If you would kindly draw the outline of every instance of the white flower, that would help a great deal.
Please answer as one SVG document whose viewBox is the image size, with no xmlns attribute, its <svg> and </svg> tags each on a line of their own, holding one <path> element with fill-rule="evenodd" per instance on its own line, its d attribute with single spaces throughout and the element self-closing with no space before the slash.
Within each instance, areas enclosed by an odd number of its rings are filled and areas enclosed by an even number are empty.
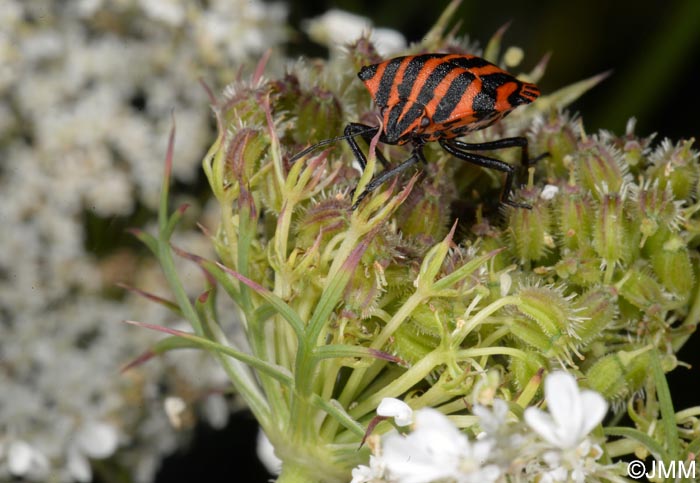
<svg viewBox="0 0 700 483">
<path fill-rule="evenodd" d="M 68 457 L 67 464 L 68 472 L 75 481 L 82 482 L 89 482 L 92 478 L 92 473 L 89 459 L 103 459 L 109 457 L 116 451 L 118 444 L 118 432 L 114 427 L 106 423 L 95 421 L 91 421 L 84 424 L 78 431 L 75 436 L 75 440 L 68 449 Z"/>
<path fill-rule="evenodd" d="M 118 434 L 116 429 L 112 425 L 105 423 L 96 421 L 92 421 L 84 424 L 76 435 L 76 441 L 77 445 L 82 452 L 89 457 L 95 459 L 102 459 L 111 456 L 117 448 L 118 444 Z"/>
<path fill-rule="evenodd" d="M 383 398 L 378 407 L 377 408 L 377 415 L 385 417 L 393 417 L 397 426 L 404 427 L 410 425 L 413 421 L 413 409 L 401 400 L 393 398 Z"/>
<path fill-rule="evenodd" d="M 406 437 L 395 432 L 388 435 L 383 439 L 381 459 L 386 468 L 385 475 L 389 481 L 395 481 L 403 483 L 427 483 L 435 481 L 452 479 L 463 483 L 476 482 L 483 483 L 496 480 L 500 475 L 500 469 L 494 464 L 485 464 L 494 446 L 491 441 L 483 441 L 471 442 L 440 412 L 431 408 L 423 408 L 415 413 L 414 431 Z"/>
<path fill-rule="evenodd" d="M 385 468 L 381 460 L 374 456 L 370 456 L 370 466 L 360 465 L 352 470 L 352 477 L 351 483 L 371 483 L 375 481 L 383 481 Z"/>
<path fill-rule="evenodd" d="M 337 9 L 332 9 L 321 15 L 304 23 L 304 29 L 314 41 L 329 47 L 341 47 L 351 43 L 370 32 L 370 39 L 375 45 L 380 55 L 385 56 L 405 48 L 407 40 L 398 32 L 385 28 L 373 28 L 371 21 L 364 17 Z"/>
<path fill-rule="evenodd" d="M 140 4 L 146 14 L 155 19 L 163 22 L 172 26 L 180 26 L 184 21 L 186 16 L 184 4 L 178 1 L 168 0 L 140 0 Z"/>
<path fill-rule="evenodd" d="M 7 453 L 7 462 L 10 473 L 16 476 L 25 476 L 31 479 L 40 479 L 48 475 L 49 463 L 45 455 L 37 449 L 24 441 L 19 440 L 10 443 Z"/>
<path fill-rule="evenodd" d="M 506 422 L 506 420 L 508 413 L 508 405 L 504 400 L 496 398 L 493 402 L 493 406 L 491 411 L 486 406 L 474 405 L 473 412 L 479 419 L 480 425 L 484 432 L 489 435 L 497 434 Z"/>
<path fill-rule="evenodd" d="M 526 423 L 545 441 L 549 448 L 540 453 L 539 462 L 534 460 L 528 466 L 526 470 L 530 478 L 549 483 L 573 481 L 579 483 L 591 481 L 591 476 L 602 468 L 597 462 L 602 454 L 601 447 L 591 442 L 587 437 L 591 430 L 601 422 L 609 406 L 601 395 L 594 391 L 579 389 L 573 376 L 564 372 L 556 372 L 549 375 L 545 381 L 545 397 L 549 412 L 548 414 L 536 408 L 528 408 L 524 415 Z"/>
<path fill-rule="evenodd" d="M 229 407 L 224 396 L 218 393 L 214 393 L 206 397 L 206 398 L 203 404 L 203 415 L 207 422 L 214 428 L 218 430 L 223 430 L 228 421 L 229 413 Z"/>
<path fill-rule="evenodd" d="M 601 422 L 607 411 L 608 405 L 602 396 L 595 391 L 579 389 L 573 376 L 564 372 L 556 372 L 549 375 L 545 381 L 545 399 L 550 413 L 531 407 L 526 410 L 524 415 L 526 423 L 545 440 L 553 446 L 562 449 L 570 449 L 575 447 L 589 434 L 591 430 Z"/>
</svg>

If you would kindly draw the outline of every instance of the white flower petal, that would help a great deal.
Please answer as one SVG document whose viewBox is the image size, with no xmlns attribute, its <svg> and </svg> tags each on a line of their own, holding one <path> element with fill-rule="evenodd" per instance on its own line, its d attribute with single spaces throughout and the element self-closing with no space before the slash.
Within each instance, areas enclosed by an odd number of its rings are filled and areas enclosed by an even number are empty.
<svg viewBox="0 0 700 483">
<path fill-rule="evenodd" d="M 606 414 L 608 409 L 608 404 L 600 394 L 591 390 L 584 390 L 581 394 L 582 405 L 583 405 L 586 416 L 582 430 L 585 435 L 589 434 L 591 430 L 595 427 L 602 421 Z"/>
<path fill-rule="evenodd" d="M 529 407 L 524 411 L 524 418 L 527 424 L 544 439 L 551 444 L 555 446 L 559 446 L 559 440 L 556 430 L 557 428 L 553 420 L 549 414 L 537 408 Z"/>
<path fill-rule="evenodd" d="M 352 470 L 353 478 L 350 483 L 367 483 L 383 478 L 384 471 L 383 464 L 376 456 L 370 456 L 369 466 L 360 465 Z"/>
<path fill-rule="evenodd" d="M 377 408 L 377 415 L 385 417 L 393 417 L 396 424 L 401 427 L 410 425 L 413 421 L 413 409 L 401 400 L 394 398 L 383 398 Z"/>
<path fill-rule="evenodd" d="M 257 439 L 256 452 L 259 459 L 270 473 L 278 475 L 281 473 L 282 461 L 278 458 L 274 452 L 274 448 L 269 439 L 263 431 L 259 430 Z"/>
<path fill-rule="evenodd" d="M 85 482 L 90 482 L 92 479 L 92 473 L 90 464 L 87 458 L 81 451 L 74 447 L 68 451 L 67 468 L 69 473 L 74 480 L 82 483 Z"/>
<path fill-rule="evenodd" d="M 11 474 L 18 476 L 26 476 L 28 480 L 40 480 L 48 473 L 49 467 L 49 462 L 45 455 L 34 447 L 24 441 L 19 440 L 10 443 L 7 455 L 7 465 Z"/>
<path fill-rule="evenodd" d="M 509 409 L 507 404 L 504 400 L 496 398 L 494 399 L 492 409 L 476 404 L 473 409 L 473 413 L 478 417 L 481 428 L 488 434 L 495 434 L 505 424 Z"/>
<path fill-rule="evenodd" d="M 580 391 L 574 377 L 566 372 L 560 371 L 549 374 L 545 381 L 545 396 L 548 410 L 552 417 L 556 425 L 560 428 L 566 428 L 568 434 L 573 429 L 578 434 L 581 423 L 584 418 L 582 405 L 580 399 Z"/>
<path fill-rule="evenodd" d="M 373 477 L 372 471 L 369 466 L 360 465 L 352 470 L 352 478 L 351 483 L 366 483 L 370 481 Z"/>
<path fill-rule="evenodd" d="M 370 475 L 365 467 L 360 467 L 353 474 L 355 483 L 362 483 L 378 479 L 382 481 L 406 483 L 428 483 L 438 481 L 453 481 L 463 483 L 493 483 L 501 477 L 502 469 L 497 465 L 490 462 L 496 441 L 488 439 L 472 442 L 442 413 L 432 408 L 424 408 L 414 412 L 413 431 L 406 436 L 395 432 L 390 433 L 383 438 L 380 455 L 370 460 L 373 478 L 368 480 Z"/>
<path fill-rule="evenodd" d="M 106 423 L 94 421 L 85 423 L 76 435 L 76 446 L 87 456 L 91 458 L 98 459 L 106 458 L 112 455 L 118 446 L 118 433 L 114 427 Z"/>
<path fill-rule="evenodd" d="M 208 396 L 204 402 L 203 409 L 204 415 L 208 423 L 214 428 L 219 430 L 223 429 L 228 421 L 229 413 L 229 407 L 223 395 L 218 393 L 215 393 Z"/>
<path fill-rule="evenodd" d="M 29 444 L 23 441 L 14 441 L 9 446 L 7 459 L 8 461 L 8 468 L 12 474 L 20 476 L 26 474 L 29 470 L 32 461 L 33 449 Z"/>
<path fill-rule="evenodd" d="M 556 372 L 549 375 L 545 381 L 545 397 L 549 413 L 545 413 L 535 408 L 528 408 L 525 412 L 525 420 L 530 427 L 549 443 L 561 449 L 569 449 L 575 447 L 597 425 L 601 422 L 608 408 L 607 402 L 598 393 L 588 390 L 580 391 L 573 375 L 563 372 Z"/>
</svg>

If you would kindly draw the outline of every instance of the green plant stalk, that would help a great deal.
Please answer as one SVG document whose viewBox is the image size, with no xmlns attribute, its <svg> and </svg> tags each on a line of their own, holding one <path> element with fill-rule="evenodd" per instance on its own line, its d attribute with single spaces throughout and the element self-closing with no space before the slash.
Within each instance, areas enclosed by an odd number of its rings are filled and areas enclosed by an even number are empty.
<svg viewBox="0 0 700 483">
<path fill-rule="evenodd" d="M 350 410 L 350 415 L 357 419 L 375 410 L 380 401 L 386 397 L 396 397 L 404 393 L 428 376 L 434 369 L 446 360 L 445 352 L 441 347 L 428 354 L 395 380 L 376 392 L 367 397 Z"/>
<path fill-rule="evenodd" d="M 312 392 L 313 382 L 318 370 L 318 358 L 314 355 L 313 350 L 319 343 L 319 336 L 323 328 L 327 323 L 333 310 L 338 303 L 349 280 L 366 248 L 368 240 L 357 245 L 344 261 L 341 270 L 329 280 L 325 289 L 322 294 L 308 323 L 304 334 L 305 344 L 298 348 L 295 364 L 295 396 L 292 400 L 291 415 L 292 431 L 303 431 L 303 427 L 308 428 L 310 420 L 311 416 L 307 402 Z M 310 438 L 310 433 L 305 435 Z"/>
<path fill-rule="evenodd" d="M 680 451 L 678 429 L 676 423 L 676 419 L 670 392 L 665 374 L 660 364 L 658 349 L 650 351 L 651 370 L 654 379 L 664 432 L 669 459 L 675 461 L 680 459 L 681 454 Z"/>
<path fill-rule="evenodd" d="M 611 457 L 620 456 L 633 453 L 639 444 L 645 447 L 657 458 L 663 461 L 669 461 L 669 456 L 667 451 L 657 442 L 651 437 L 645 433 L 633 428 L 623 427 L 604 427 L 603 429 L 605 436 L 620 436 L 626 438 L 626 441 L 630 441 L 633 443 L 619 443 L 614 448 L 616 453 L 610 455 Z M 617 453 L 620 451 L 629 451 L 630 452 Z"/>
<path fill-rule="evenodd" d="M 455 349 L 459 347 L 467 336 L 471 332 L 487 320 L 487 318 L 502 308 L 508 305 L 517 305 L 521 300 L 516 296 L 505 296 L 493 302 L 479 311 L 477 314 L 469 318 L 469 320 L 456 330 L 452 337 L 452 345 Z"/>
</svg>

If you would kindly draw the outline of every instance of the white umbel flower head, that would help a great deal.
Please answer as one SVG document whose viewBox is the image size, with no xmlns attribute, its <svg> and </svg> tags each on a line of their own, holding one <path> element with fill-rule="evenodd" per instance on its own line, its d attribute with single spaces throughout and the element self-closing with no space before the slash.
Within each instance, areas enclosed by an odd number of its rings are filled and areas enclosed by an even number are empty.
<svg viewBox="0 0 700 483">
<path fill-rule="evenodd" d="M 545 399 L 547 403 L 548 413 L 536 408 L 531 407 L 526 410 L 524 415 L 526 423 L 547 442 L 556 448 L 569 449 L 576 447 L 602 420 L 608 410 L 608 404 L 600 394 L 591 390 L 580 390 L 573 375 L 561 371 L 550 374 L 545 381 Z"/>
</svg>

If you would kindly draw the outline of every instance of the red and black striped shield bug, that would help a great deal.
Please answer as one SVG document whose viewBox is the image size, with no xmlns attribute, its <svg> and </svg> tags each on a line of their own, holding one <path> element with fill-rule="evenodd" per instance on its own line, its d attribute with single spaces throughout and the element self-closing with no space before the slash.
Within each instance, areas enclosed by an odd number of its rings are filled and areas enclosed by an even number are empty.
<svg viewBox="0 0 700 483">
<path fill-rule="evenodd" d="M 357 75 L 369 91 L 383 118 L 382 128 L 352 122 L 345 127 L 344 135 L 317 143 L 294 156 L 293 161 L 324 145 L 343 139 L 347 140 L 355 157 L 364 171 L 367 160 L 355 138 L 360 135 L 368 144 L 381 128 L 379 142 L 391 145 L 411 144 L 413 149 L 408 159 L 391 168 L 381 152 L 377 150 L 377 157 L 386 169 L 373 178 L 353 204 L 353 210 L 370 193 L 386 181 L 393 178 L 419 162 L 427 163 L 422 149 L 427 142 L 437 141 L 444 150 L 455 157 L 474 164 L 504 172 L 506 177 L 500 201 L 511 206 L 529 208 L 531 206 L 511 200 L 515 167 L 503 161 L 477 152 L 517 147 L 521 149 L 521 166 L 528 167 L 538 159 L 530 160 L 527 137 L 520 136 L 479 143 L 467 143 L 456 139 L 466 134 L 488 127 L 506 116 L 518 106 L 531 103 L 538 98 L 540 91 L 534 84 L 521 81 L 492 63 L 473 55 L 434 53 L 399 57 L 363 67 Z"/>
</svg>

